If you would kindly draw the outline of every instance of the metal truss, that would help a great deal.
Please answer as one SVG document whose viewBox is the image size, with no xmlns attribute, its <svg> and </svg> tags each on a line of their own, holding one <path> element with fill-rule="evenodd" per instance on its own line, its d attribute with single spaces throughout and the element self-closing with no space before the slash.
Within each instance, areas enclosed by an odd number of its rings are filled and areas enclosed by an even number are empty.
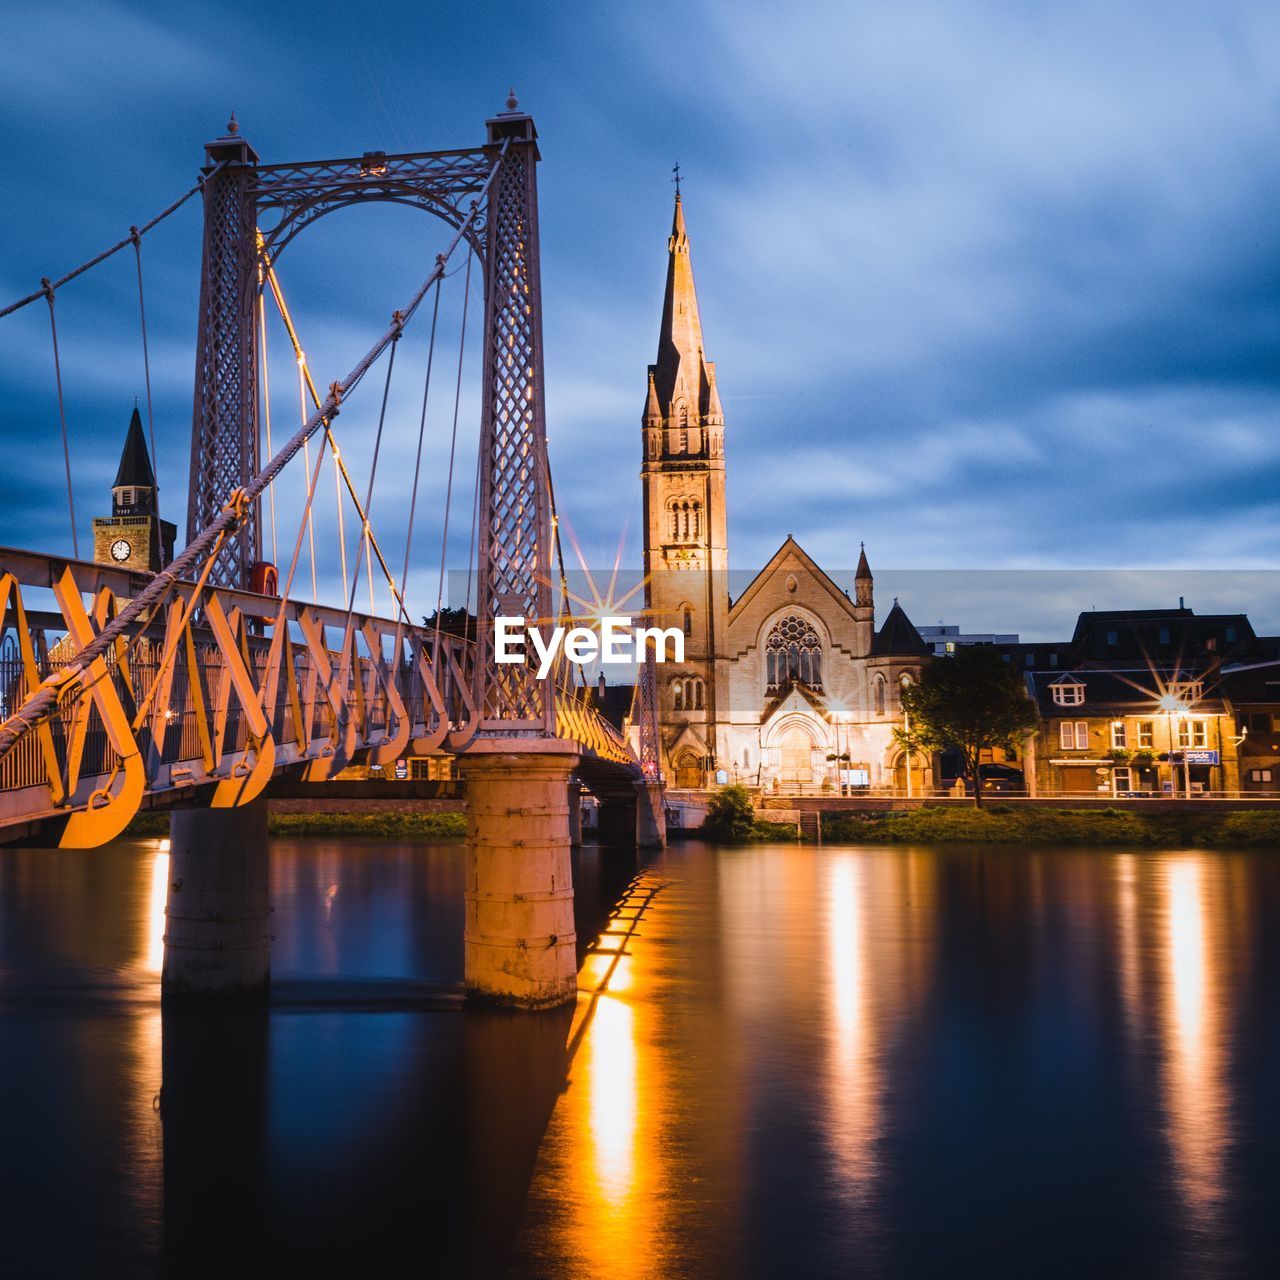
<svg viewBox="0 0 1280 1280">
<path fill-rule="evenodd" d="M 62 819 L 61 845 L 90 848 L 116 838 L 143 804 L 170 803 L 185 791 L 216 808 L 243 805 L 258 797 L 274 775 L 287 771 L 320 783 L 352 763 L 387 764 L 403 756 L 464 753 L 481 730 L 482 714 L 475 697 L 475 642 L 366 614 L 271 598 L 185 581 L 80 672 L 74 658 L 114 619 L 137 580 L 125 571 L 0 548 L 0 692 L 7 715 L 47 681 L 59 686 L 56 711 L 30 728 L 0 758 L 0 829 Z M 554 687 L 562 734 L 578 743 L 581 753 L 629 777 L 637 771 L 629 746 L 580 691 L 571 688 L 565 672 Z M 29 609 L 23 594 L 51 588 L 58 612 Z"/>
</svg>

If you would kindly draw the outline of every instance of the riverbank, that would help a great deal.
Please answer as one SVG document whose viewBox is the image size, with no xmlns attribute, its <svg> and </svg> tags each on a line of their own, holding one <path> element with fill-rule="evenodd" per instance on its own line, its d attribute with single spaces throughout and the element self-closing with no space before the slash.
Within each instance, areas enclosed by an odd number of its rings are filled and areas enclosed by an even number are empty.
<svg viewBox="0 0 1280 1280">
<path fill-rule="evenodd" d="M 976 843 L 1175 847 L 1280 847 L 1280 813 L 1269 811 L 1146 813 L 1109 808 L 1085 810 L 1016 810 L 997 804 L 983 810 L 923 807 L 915 810 L 822 815 L 821 826 L 823 841 L 856 844 L 908 843 L 917 844 Z"/>
<path fill-rule="evenodd" d="M 425 811 L 414 812 L 401 809 L 357 812 L 329 811 L 294 812 L 270 812 L 268 818 L 269 835 L 277 837 L 323 836 L 370 838 L 403 838 L 421 840 L 462 839 L 465 835 L 465 816 L 459 812 Z M 163 836 L 169 833 L 169 815 L 166 811 L 139 815 L 129 826 L 125 836 Z"/>
</svg>

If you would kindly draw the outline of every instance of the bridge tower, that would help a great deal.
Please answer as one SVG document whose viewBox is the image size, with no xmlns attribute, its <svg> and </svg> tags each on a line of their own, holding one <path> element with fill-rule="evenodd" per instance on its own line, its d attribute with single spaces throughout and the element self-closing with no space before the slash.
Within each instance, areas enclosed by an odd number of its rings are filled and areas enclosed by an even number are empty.
<svg viewBox="0 0 1280 1280">
<path fill-rule="evenodd" d="M 554 681 L 492 660 L 494 618 L 502 614 L 543 621 L 552 616 L 550 488 L 546 444 L 536 172 L 539 157 L 535 124 L 511 96 L 503 112 L 488 120 L 485 145 L 470 150 L 390 155 L 372 151 L 357 159 L 265 166 L 232 119 L 225 135 L 206 145 L 203 251 L 192 436 L 188 537 L 194 537 L 259 468 L 256 304 L 265 254 L 275 261 L 304 226 L 335 209 L 372 200 L 417 205 L 457 227 L 466 225 L 471 200 L 487 193 L 486 217 L 468 232 L 469 246 L 483 262 L 485 303 L 480 461 L 478 645 L 475 697 L 481 709 L 481 736 L 461 759 L 468 797 L 468 874 L 465 969 L 468 992 L 481 999 L 541 1008 L 574 998 L 576 977 L 567 787 L 579 748 L 557 735 Z M 166 991 L 249 989 L 267 984 L 266 915 L 265 818 L 252 807 L 176 814 L 174 819 Z M 246 588 L 261 554 L 260 512 L 253 509 L 209 575 L 213 585 Z"/>
</svg>

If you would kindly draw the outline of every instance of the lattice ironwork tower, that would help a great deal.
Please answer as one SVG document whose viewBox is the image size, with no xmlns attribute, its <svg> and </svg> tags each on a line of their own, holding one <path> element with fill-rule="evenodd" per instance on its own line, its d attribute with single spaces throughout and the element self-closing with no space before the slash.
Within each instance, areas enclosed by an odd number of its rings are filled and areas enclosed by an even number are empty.
<svg viewBox="0 0 1280 1280">
<path fill-rule="evenodd" d="M 552 620 L 550 499 L 546 440 L 536 179 L 536 132 L 531 117 L 516 113 L 510 99 L 511 112 L 488 120 L 489 150 L 496 157 L 505 141 L 506 150 L 489 199 L 488 248 L 480 462 L 479 632 L 481 660 L 476 667 L 489 681 L 485 694 L 485 726 L 489 731 L 554 734 L 554 700 L 550 678 L 539 683 L 524 666 L 496 666 L 491 658 L 493 620 L 496 615 L 518 616 L 541 623 Z"/>
<path fill-rule="evenodd" d="M 197 341 L 187 528 L 187 542 L 218 515 L 229 494 L 255 474 L 258 464 L 257 376 L 254 305 L 258 285 L 255 204 L 251 191 L 258 154 L 238 133 L 233 116 L 228 134 L 205 146 L 204 231 Z M 224 547 L 210 575 L 214 585 L 247 586 L 252 565 L 260 559 L 259 511 L 253 508 L 233 541 Z"/>
</svg>

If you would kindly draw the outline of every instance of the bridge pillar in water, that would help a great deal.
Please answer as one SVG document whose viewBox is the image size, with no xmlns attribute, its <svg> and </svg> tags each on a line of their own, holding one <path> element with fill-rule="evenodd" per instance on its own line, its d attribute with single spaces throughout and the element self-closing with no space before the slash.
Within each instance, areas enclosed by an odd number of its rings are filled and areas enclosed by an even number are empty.
<svg viewBox="0 0 1280 1280">
<path fill-rule="evenodd" d="M 661 783 L 642 782 L 635 784 L 637 793 L 635 842 L 638 848 L 664 848 L 666 844 L 665 786 Z"/>
<path fill-rule="evenodd" d="M 570 780 L 567 787 L 568 821 L 571 847 L 580 848 L 583 843 L 582 802 L 583 789 L 581 783 L 575 780 Z"/>
<path fill-rule="evenodd" d="M 555 739 L 481 739 L 459 758 L 466 794 L 467 840 L 467 875 L 464 974 L 469 998 L 526 1009 L 550 1008 L 575 999 L 577 966 L 570 851 L 569 776 L 579 757 L 575 744 Z"/>
<path fill-rule="evenodd" d="M 265 994 L 270 982 L 269 874 L 266 800 L 261 798 L 242 808 L 175 810 L 171 815 L 169 881 L 167 894 L 165 945 L 161 984 L 163 995 Z"/>
</svg>

